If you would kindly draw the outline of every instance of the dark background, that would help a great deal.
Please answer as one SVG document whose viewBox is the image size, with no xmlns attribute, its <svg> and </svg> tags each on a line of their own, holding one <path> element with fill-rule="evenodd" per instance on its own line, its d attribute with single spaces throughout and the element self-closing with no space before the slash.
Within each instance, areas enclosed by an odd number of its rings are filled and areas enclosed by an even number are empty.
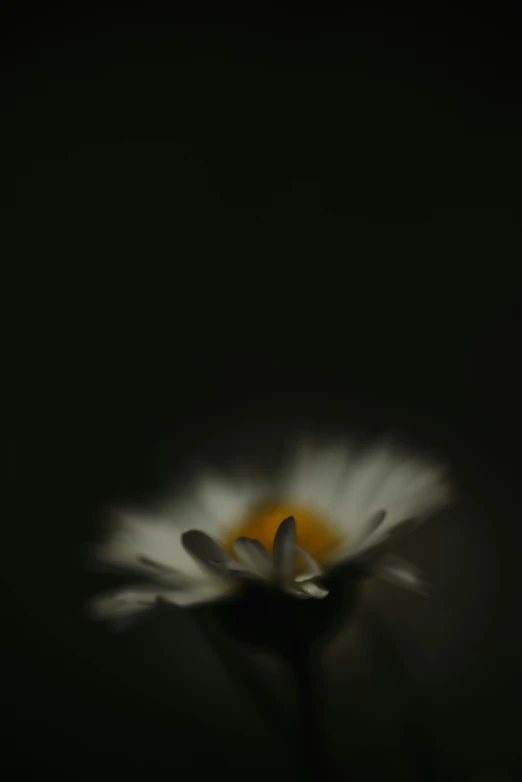
<svg viewBox="0 0 522 782">
<path fill-rule="evenodd" d="M 277 660 L 263 653 L 247 659 L 266 681 L 274 719 L 261 720 L 191 614 L 176 610 L 147 620 L 122 637 L 85 621 L 81 606 L 103 583 L 83 569 L 83 546 L 96 533 L 102 508 L 122 499 L 146 506 L 186 464 L 205 460 L 225 466 L 252 459 L 269 462 L 284 436 L 297 429 L 375 434 L 392 429 L 449 461 L 462 489 L 460 503 L 401 545 L 426 570 L 435 587 L 430 602 L 369 582 L 353 619 L 324 654 L 322 724 L 334 779 L 423 779 L 506 779 L 521 779 L 520 513 L 519 288 L 521 249 L 520 79 L 514 6 L 503 2 L 487 12 L 460 4 L 386 7 L 304 3 L 158 4 L 115 6 L 3 4 L 2 13 L 2 254 L 5 268 L 3 350 L 7 471 L 4 550 L 6 653 L 3 687 L 7 722 L 1 759 L 7 779 L 203 778 L 208 776 L 294 778 L 292 683 Z M 407 682 L 391 671 L 367 628 L 374 616 L 406 666 Z"/>
</svg>

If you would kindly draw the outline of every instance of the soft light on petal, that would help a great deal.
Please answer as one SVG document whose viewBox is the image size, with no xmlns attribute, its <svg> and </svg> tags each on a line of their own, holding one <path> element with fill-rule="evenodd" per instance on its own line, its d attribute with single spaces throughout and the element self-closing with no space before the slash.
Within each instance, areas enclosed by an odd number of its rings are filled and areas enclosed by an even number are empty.
<svg viewBox="0 0 522 782">
<path fill-rule="evenodd" d="M 138 572 L 161 583 L 166 583 L 165 579 L 175 574 L 181 578 L 201 575 L 201 568 L 185 550 L 181 541 L 182 529 L 172 520 L 151 516 L 122 512 L 113 515 L 106 539 L 92 548 L 91 555 L 93 562 L 131 572 Z"/>
<path fill-rule="evenodd" d="M 222 531 L 242 517 L 263 497 L 267 495 L 267 488 L 261 480 L 257 482 L 247 482 L 241 478 L 226 480 L 208 476 L 204 476 L 196 481 L 193 496 L 193 502 L 200 510 L 201 514 L 212 520 L 213 529 Z M 199 524 L 194 526 L 200 528 Z"/>
<path fill-rule="evenodd" d="M 257 540 L 244 537 L 240 537 L 233 543 L 233 549 L 240 562 L 244 564 L 255 573 L 264 577 L 269 577 L 272 567 L 272 563 L 267 551 L 261 542 Z"/>
<path fill-rule="evenodd" d="M 275 535 L 273 549 L 273 565 L 275 578 L 280 581 L 285 582 L 293 578 L 296 565 L 296 526 L 294 517 L 290 516 L 282 521 Z"/>
<path fill-rule="evenodd" d="M 155 607 L 159 600 L 180 606 L 189 606 L 212 601 L 226 595 L 227 591 L 225 584 L 222 588 L 219 582 L 200 582 L 193 584 L 190 588 L 181 590 L 171 590 L 150 586 L 135 586 L 112 591 L 101 595 L 92 600 L 87 606 L 88 614 L 95 619 L 120 620 L 136 616 Z"/>
<path fill-rule="evenodd" d="M 401 558 L 391 554 L 386 554 L 372 569 L 373 575 L 403 588 L 425 595 L 429 594 L 428 586 L 424 580 L 421 571 L 412 564 Z"/>
<path fill-rule="evenodd" d="M 329 594 L 329 590 L 325 587 L 312 579 L 301 583 L 300 584 L 300 588 L 308 595 L 313 598 L 318 599 L 323 599 Z"/>
<path fill-rule="evenodd" d="M 295 580 L 297 582 L 305 581 L 315 576 L 321 575 L 324 571 L 324 569 L 320 563 L 304 549 L 299 546 L 297 546 L 298 557 L 303 561 L 303 569 L 296 575 Z"/>
<path fill-rule="evenodd" d="M 422 519 L 449 504 L 453 498 L 445 470 L 421 459 L 406 457 L 399 451 L 388 445 L 366 452 L 347 477 L 344 498 L 337 511 L 342 517 L 338 516 L 338 524 L 345 524 L 346 537 L 343 543 L 333 555 L 335 559 L 356 555 L 384 539 L 396 526 L 413 519 Z"/>
<path fill-rule="evenodd" d="M 232 565 L 232 569 L 238 570 L 237 565 L 225 551 L 220 544 L 204 532 L 197 530 L 188 530 L 181 536 L 182 544 L 186 551 L 198 562 L 205 568 L 215 573 L 219 573 L 223 576 L 227 576 L 230 570 L 229 565 Z"/>
<path fill-rule="evenodd" d="M 335 443 L 326 446 L 322 446 L 302 441 L 291 455 L 280 480 L 280 491 L 287 501 L 299 506 L 307 507 L 332 518 L 332 512 L 350 469 L 351 453 L 345 444 Z"/>
<path fill-rule="evenodd" d="M 236 587 L 241 580 L 273 579 L 289 593 L 304 599 L 325 597 L 328 592 L 318 580 L 325 566 L 335 566 L 348 558 L 361 558 L 364 566 L 380 577 L 416 591 L 426 591 L 420 573 L 408 563 L 382 557 L 382 549 L 393 531 L 412 519 L 420 520 L 452 500 L 444 468 L 408 454 L 388 441 L 362 451 L 336 441 L 329 445 L 302 444 L 293 455 L 293 461 L 271 487 L 262 480 L 222 479 L 200 474 L 175 497 L 161 504 L 166 516 L 119 513 L 105 540 L 91 552 L 96 564 L 146 576 L 157 586 L 145 588 L 136 587 L 101 597 L 91 605 L 91 611 L 101 616 L 133 616 L 152 607 L 157 598 L 183 605 L 205 602 Z"/>
<path fill-rule="evenodd" d="M 259 540 L 270 554 L 273 550 L 273 545 L 276 534 L 282 520 L 291 516 L 295 519 L 296 531 L 296 541 L 298 545 L 317 558 L 334 549 L 339 541 L 339 536 L 334 527 L 318 515 L 291 503 L 272 502 L 255 508 L 233 529 L 229 530 L 229 538 L 224 540 L 226 551 L 233 551 L 233 545 L 235 540 L 242 537 Z"/>
</svg>

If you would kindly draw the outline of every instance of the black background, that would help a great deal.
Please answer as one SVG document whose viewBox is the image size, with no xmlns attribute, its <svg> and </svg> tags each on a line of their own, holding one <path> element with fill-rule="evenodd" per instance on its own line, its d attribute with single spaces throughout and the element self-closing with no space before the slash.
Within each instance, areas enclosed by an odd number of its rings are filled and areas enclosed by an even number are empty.
<svg viewBox="0 0 522 782">
<path fill-rule="evenodd" d="M 402 550 L 425 567 L 435 587 L 429 603 L 370 582 L 362 595 L 358 616 L 324 654 L 322 724 L 335 779 L 424 778 L 428 766 L 434 779 L 519 779 L 522 760 L 520 748 L 520 466 L 519 340 L 521 114 L 514 6 L 504 2 L 489 11 L 459 5 L 379 7 L 305 2 L 104 6 L 4 4 L 2 21 L 2 255 L 5 267 L 3 350 L 7 479 L 3 570 L 7 653 L 4 677 L 6 727 L 1 762 L 7 778 L 92 779 L 162 777 L 294 778 L 292 685 L 278 661 L 264 654 L 248 660 L 266 680 L 274 718 L 268 725 L 257 718 L 233 672 L 227 671 L 190 613 L 174 610 L 117 637 L 83 619 L 82 604 L 103 584 L 83 567 L 84 546 L 98 530 L 102 508 L 122 499 L 146 506 L 187 464 L 271 461 L 285 435 L 301 426 L 317 432 L 355 431 L 368 436 L 392 429 L 449 460 L 462 488 L 460 504 L 404 543 Z M 391 674 L 366 638 L 366 618 L 376 615 L 408 669 L 408 688 Z"/>
</svg>

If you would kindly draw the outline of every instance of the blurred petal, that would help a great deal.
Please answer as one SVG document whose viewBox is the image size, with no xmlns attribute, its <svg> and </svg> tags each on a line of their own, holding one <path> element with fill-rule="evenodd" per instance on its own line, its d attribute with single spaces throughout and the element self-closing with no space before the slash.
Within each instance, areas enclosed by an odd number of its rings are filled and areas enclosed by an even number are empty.
<svg viewBox="0 0 522 782">
<path fill-rule="evenodd" d="M 230 561 L 230 557 L 224 550 L 218 542 L 205 533 L 199 530 L 190 530 L 183 533 L 181 537 L 183 546 L 188 553 L 197 561 L 202 565 L 213 568 L 226 567 Z"/>
<path fill-rule="evenodd" d="M 219 529 L 240 519 L 266 494 L 267 488 L 262 480 L 245 480 L 238 476 L 223 477 L 207 474 L 199 477 L 194 484 L 193 503 L 200 510 L 200 514 L 209 520 L 213 529 Z M 202 528 L 199 521 L 194 527 Z"/>
<path fill-rule="evenodd" d="M 428 595 L 428 587 L 422 576 L 421 571 L 414 565 L 394 555 L 388 554 L 381 559 L 372 569 L 371 573 L 377 577 L 399 586 L 421 594 Z"/>
<path fill-rule="evenodd" d="M 291 516 L 282 521 L 275 535 L 273 549 L 273 566 L 276 579 L 284 581 L 293 579 L 296 561 L 296 526 L 294 517 Z"/>
<path fill-rule="evenodd" d="M 336 560 L 341 561 L 346 558 L 353 558 L 361 552 L 367 552 L 371 549 L 380 547 L 384 541 L 389 542 L 389 538 L 392 531 L 383 530 L 383 524 L 388 513 L 384 510 L 378 510 L 370 515 L 370 516 L 359 528 L 349 541 L 348 547 L 339 547 L 336 553 Z"/>
<path fill-rule="evenodd" d="M 240 561 L 257 574 L 264 577 L 268 577 L 271 570 L 271 561 L 268 552 L 260 541 L 244 537 L 240 537 L 233 543 L 233 549 Z"/>
<path fill-rule="evenodd" d="M 323 445 L 301 440 L 287 457 L 287 463 L 281 477 L 281 489 L 283 494 L 298 504 L 317 509 L 324 515 L 331 515 L 348 471 L 350 460 L 352 455 L 345 443 L 335 442 Z"/>
<path fill-rule="evenodd" d="M 305 600 L 311 599 L 311 595 L 306 592 L 306 591 L 302 589 L 300 585 L 294 585 L 292 586 L 288 586 L 285 588 L 285 592 L 295 598 L 300 599 L 307 599 Z"/>
<path fill-rule="evenodd" d="M 394 528 L 411 519 L 423 519 L 453 501 L 454 497 L 444 466 L 411 454 L 389 442 L 385 442 L 361 452 L 347 474 L 342 500 L 336 508 L 338 524 L 346 535 L 334 555 L 336 559 L 357 554 L 367 548 L 375 545 L 389 534 Z M 381 516 L 385 509 L 387 515 Z"/>
<path fill-rule="evenodd" d="M 221 584 L 201 582 L 193 585 L 190 589 L 178 590 L 169 590 L 150 586 L 125 588 L 101 595 L 90 602 L 87 607 L 89 615 L 94 619 L 123 620 L 154 608 L 157 603 L 162 601 L 180 606 L 189 606 L 214 600 L 226 594 L 228 590 L 221 588 Z"/>
<path fill-rule="evenodd" d="M 386 516 L 386 510 L 380 510 L 375 513 L 371 515 L 367 522 L 365 522 L 364 529 L 364 535 L 368 536 L 372 534 L 380 527 Z"/>
<path fill-rule="evenodd" d="M 364 539 L 364 545 L 354 546 L 353 550 L 347 553 L 347 558 L 359 563 L 366 567 L 371 567 L 374 562 L 380 561 L 392 545 L 408 536 L 420 525 L 421 521 L 419 518 L 414 520 L 408 520 L 396 526 L 380 535 L 373 536 L 371 540 Z"/>
<path fill-rule="evenodd" d="M 313 579 L 300 583 L 300 588 L 310 597 L 318 599 L 322 599 L 329 594 L 329 590 L 323 586 Z"/>
<path fill-rule="evenodd" d="M 305 560 L 305 570 L 294 578 L 297 583 L 305 581 L 315 576 L 321 575 L 324 571 L 324 569 L 319 562 L 306 551 L 306 550 L 299 546 L 295 547 L 299 555 Z"/>
<path fill-rule="evenodd" d="M 155 561 L 144 556 L 138 556 L 138 562 L 141 571 L 145 570 L 151 579 L 165 586 L 169 586 L 173 588 L 182 588 L 189 585 L 191 579 L 179 570 Z"/>
<path fill-rule="evenodd" d="M 119 569 L 123 571 L 140 573 L 145 576 L 164 583 L 166 578 L 170 580 L 170 575 L 179 574 L 195 577 L 201 576 L 200 567 L 184 548 L 181 542 L 181 534 L 187 527 L 181 528 L 170 519 L 148 515 L 139 515 L 124 511 L 114 513 L 108 521 L 108 530 L 104 540 L 89 548 L 89 558 L 94 565 Z"/>
</svg>

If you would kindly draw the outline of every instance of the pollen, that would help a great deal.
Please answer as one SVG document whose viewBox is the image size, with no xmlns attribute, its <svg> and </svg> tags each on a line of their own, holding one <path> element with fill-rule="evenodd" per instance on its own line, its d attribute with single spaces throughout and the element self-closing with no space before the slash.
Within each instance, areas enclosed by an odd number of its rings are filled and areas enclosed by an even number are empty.
<svg viewBox="0 0 522 782">
<path fill-rule="evenodd" d="M 333 525 L 326 521 L 319 515 L 304 508 L 294 506 L 290 503 L 274 503 L 259 507 L 245 517 L 230 529 L 225 543 L 228 550 L 232 551 L 233 542 L 239 537 L 254 538 L 261 542 L 270 554 L 272 553 L 274 537 L 281 522 L 289 516 L 293 516 L 296 523 L 296 532 L 297 544 L 319 561 L 333 549 L 340 539 L 340 535 Z"/>
</svg>

